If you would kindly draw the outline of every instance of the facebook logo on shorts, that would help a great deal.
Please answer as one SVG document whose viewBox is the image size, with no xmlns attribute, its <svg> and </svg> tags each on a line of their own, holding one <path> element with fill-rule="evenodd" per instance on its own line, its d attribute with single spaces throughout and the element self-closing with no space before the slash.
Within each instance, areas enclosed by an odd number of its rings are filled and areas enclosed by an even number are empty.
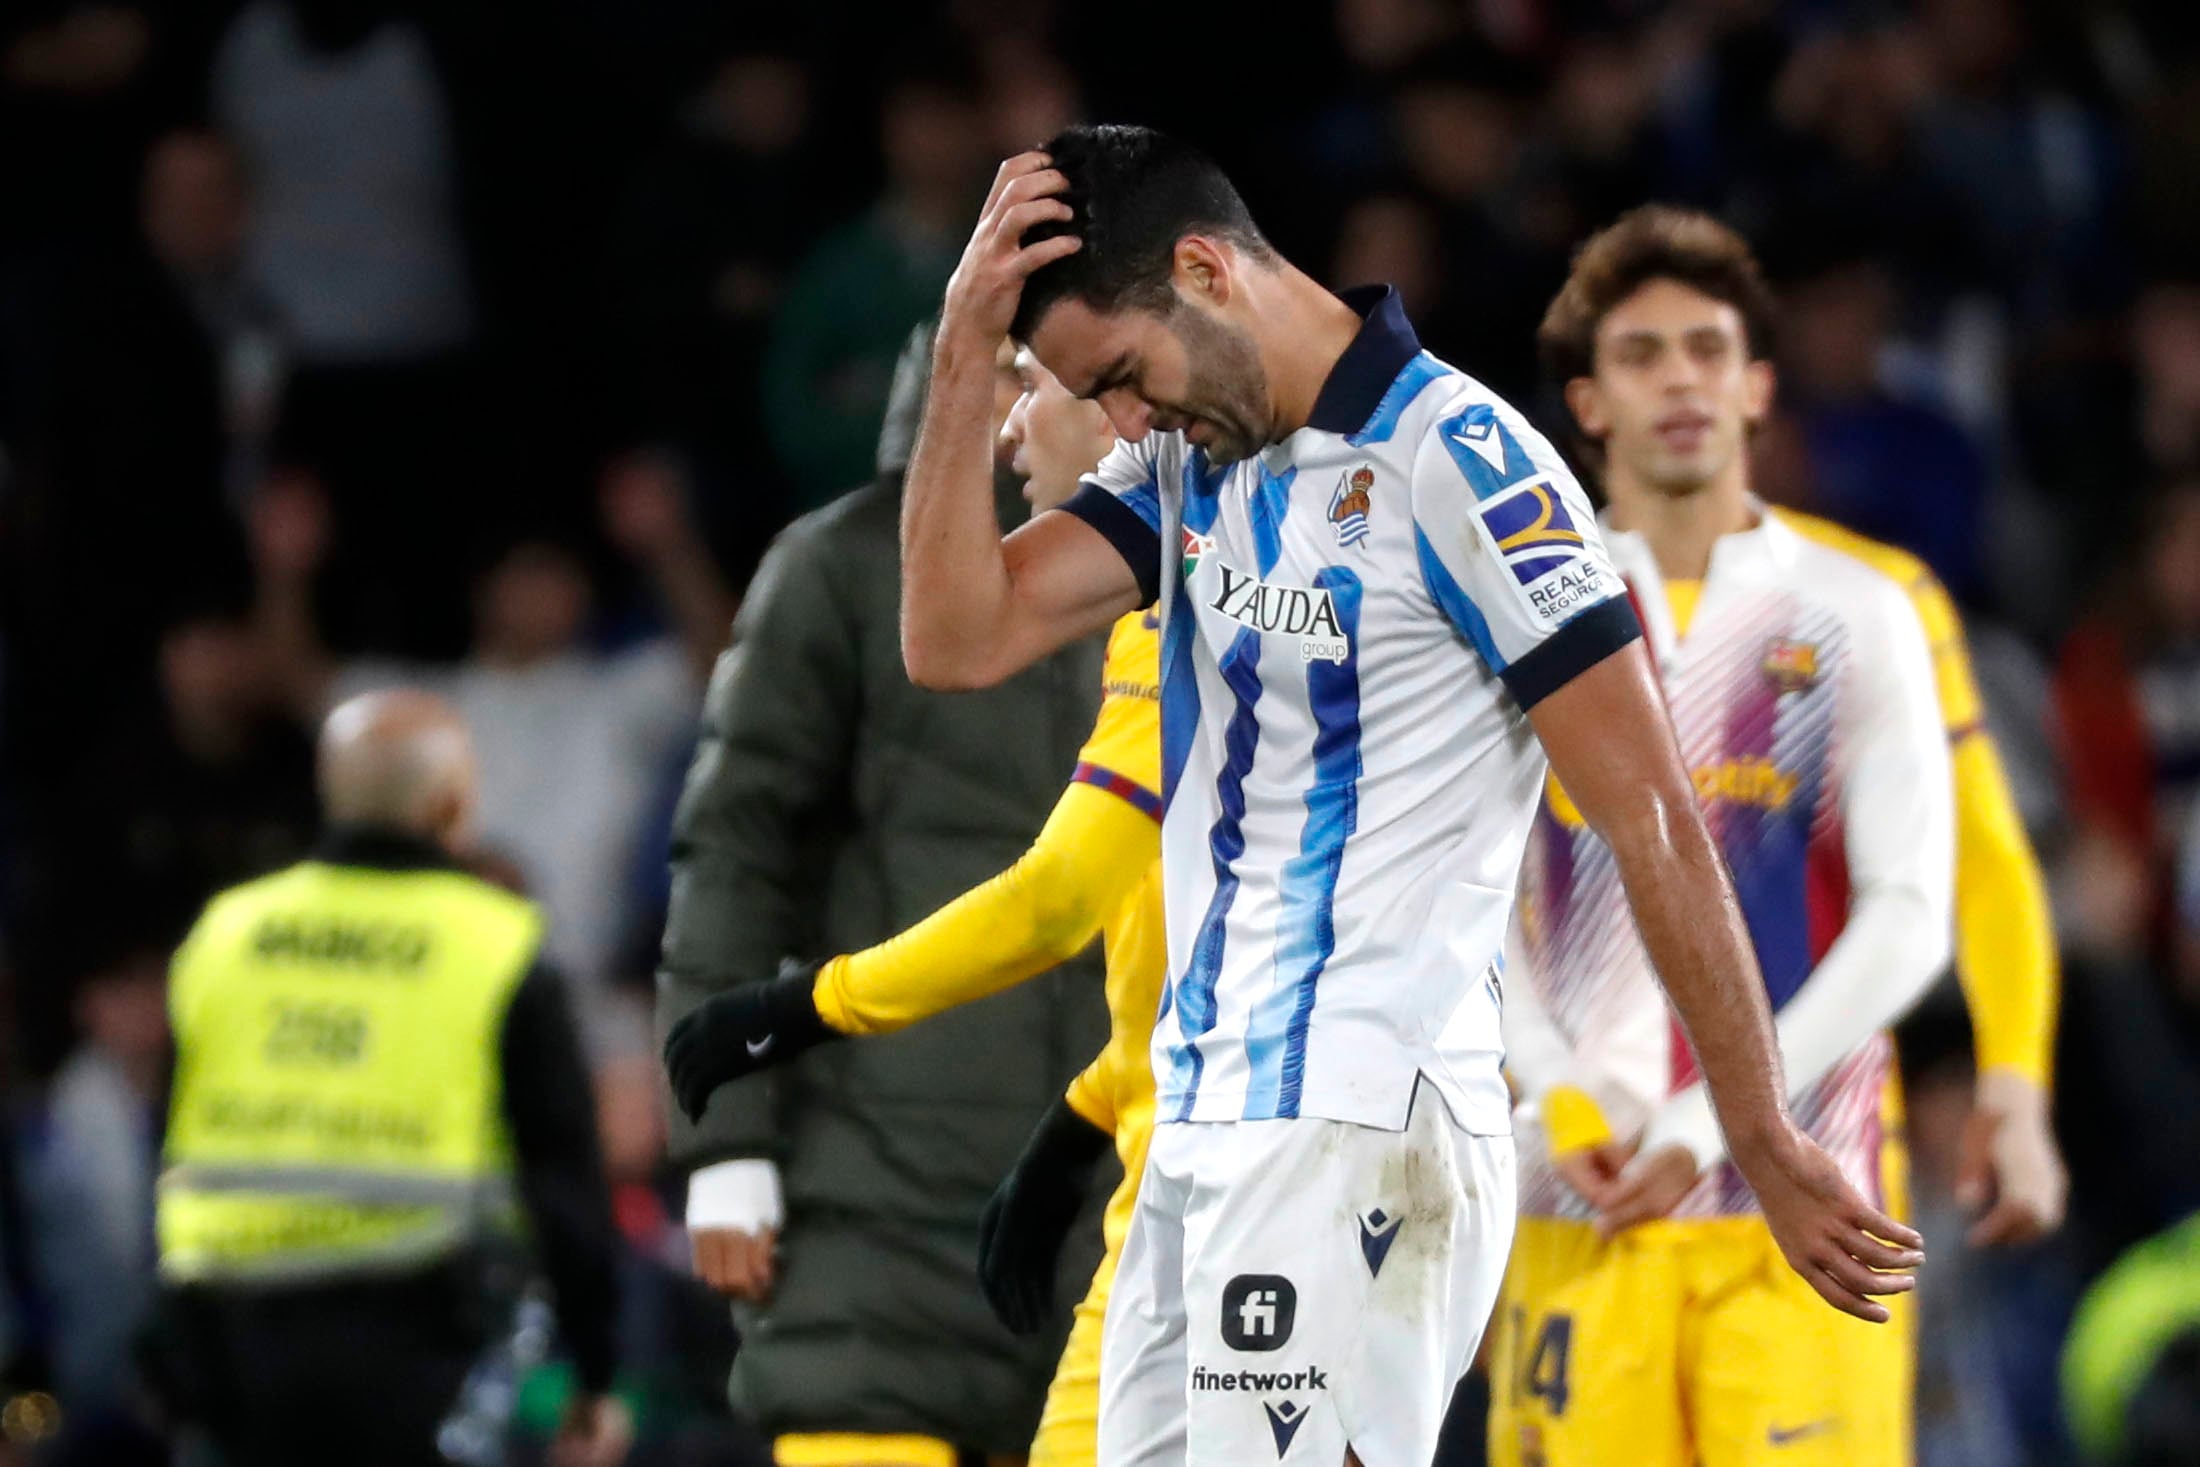
<svg viewBox="0 0 2200 1467">
<path fill-rule="evenodd" d="M 1291 1336 L 1296 1310 L 1296 1291 L 1289 1279 L 1274 1275 L 1240 1275 L 1231 1279 L 1222 1294 L 1220 1329 L 1225 1344 L 1234 1351 L 1265 1352 L 1282 1348 Z"/>
</svg>

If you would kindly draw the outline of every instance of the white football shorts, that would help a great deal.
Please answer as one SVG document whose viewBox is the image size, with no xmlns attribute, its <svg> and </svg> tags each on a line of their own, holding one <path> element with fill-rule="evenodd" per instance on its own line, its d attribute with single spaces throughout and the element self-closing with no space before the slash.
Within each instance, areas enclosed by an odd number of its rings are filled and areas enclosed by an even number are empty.
<svg viewBox="0 0 2200 1467">
<path fill-rule="evenodd" d="M 1098 1467 L 1257 1467 L 1261 1462 L 1341 1467 L 1348 1445 L 1367 1467 L 1427 1467 L 1455 1384 L 1470 1364 L 1498 1293 L 1513 1233 L 1517 1196 L 1512 1138 L 1461 1131 L 1432 1087 L 1421 1085 L 1402 1133 L 1316 1118 L 1158 1125 L 1106 1315 L 1102 1353 Z"/>
</svg>

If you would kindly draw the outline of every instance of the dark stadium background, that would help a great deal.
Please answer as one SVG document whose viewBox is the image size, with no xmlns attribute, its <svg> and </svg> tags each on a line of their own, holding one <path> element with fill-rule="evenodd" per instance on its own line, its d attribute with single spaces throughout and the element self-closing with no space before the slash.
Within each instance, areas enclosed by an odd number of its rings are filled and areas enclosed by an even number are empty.
<svg viewBox="0 0 2200 1467">
<path fill-rule="evenodd" d="M 1967 1255 L 1946 1189 L 1969 1057 L 1951 983 L 1905 1030 L 1921 1219 L 1936 1249 L 1926 1277 L 1919 1449 L 1928 1467 L 2074 1462 L 2057 1407 L 2056 1350 L 2081 1287 L 2123 1249 L 2200 1207 L 2200 843 L 2187 837 L 2200 759 L 2200 10 L 2185 0 L 1399 0 L 757 5 L 696 0 L 106 0 L 15 0 L 0 10 L 0 964 L 6 1107 L 0 1163 L 0 1350 L 11 1391 L 57 1394 L 73 1461 L 126 1461 L 128 1322 L 146 1298 L 163 956 L 211 890 L 297 855 L 313 818 L 297 649 L 270 646 L 276 601 L 306 613 L 323 668 L 465 657 L 487 569 L 523 540 L 553 565 L 521 627 L 608 656 L 664 633 L 667 586 L 729 602 L 780 524 L 865 479 L 893 350 L 944 285 L 995 159 L 1081 117 L 1175 129 L 1218 156 L 1281 248 L 1331 283 L 1397 281 L 1430 346 L 1557 423 L 1533 362 L 1532 331 L 1576 241 L 1628 205 L 1656 197 L 1717 209 L 1757 243 L 1784 297 L 1783 409 L 1761 438 L 1766 491 L 1921 553 L 1962 600 L 1996 733 L 2053 884 L 2067 980 L 2058 1113 L 2075 1189 L 2064 1233 L 2020 1256 Z M 627 1333 L 655 1454 L 706 1438 L 726 1343 L 713 1305 L 678 1283 L 684 1261 L 640 1010 L 662 896 L 664 824 L 684 745 L 596 793 L 624 838 L 587 975 L 606 1136 L 642 1301 Z M 50 1422 L 23 1394 L 0 1419 L 14 1461 Z M 347 80 L 321 93 L 295 40 L 297 15 Z"/>
</svg>

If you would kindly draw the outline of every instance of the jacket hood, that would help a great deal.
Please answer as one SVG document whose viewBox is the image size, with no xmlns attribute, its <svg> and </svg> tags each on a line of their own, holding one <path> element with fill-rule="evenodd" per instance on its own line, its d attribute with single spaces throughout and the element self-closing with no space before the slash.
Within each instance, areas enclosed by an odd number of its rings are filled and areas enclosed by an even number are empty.
<svg viewBox="0 0 2200 1467">
<path fill-rule="evenodd" d="M 906 469 L 911 459 L 927 393 L 936 321 L 926 320 L 913 329 L 896 362 L 878 445 L 876 464 L 881 474 L 898 474 Z"/>
</svg>

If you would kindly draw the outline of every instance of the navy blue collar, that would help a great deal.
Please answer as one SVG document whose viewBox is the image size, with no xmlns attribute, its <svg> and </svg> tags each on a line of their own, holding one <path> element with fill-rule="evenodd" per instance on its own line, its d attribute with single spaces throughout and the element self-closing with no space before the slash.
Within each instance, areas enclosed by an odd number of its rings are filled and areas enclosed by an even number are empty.
<svg viewBox="0 0 2200 1467">
<path fill-rule="evenodd" d="M 1399 295 L 1391 285 L 1356 287 L 1341 293 L 1341 299 L 1363 317 L 1363 325 L 1326 378 L 1306 425 L 1321 432 L 1349 435 L 1365 427 L 1401 371 L 1422 349 L 1405 313 Z"/>
</svg>

